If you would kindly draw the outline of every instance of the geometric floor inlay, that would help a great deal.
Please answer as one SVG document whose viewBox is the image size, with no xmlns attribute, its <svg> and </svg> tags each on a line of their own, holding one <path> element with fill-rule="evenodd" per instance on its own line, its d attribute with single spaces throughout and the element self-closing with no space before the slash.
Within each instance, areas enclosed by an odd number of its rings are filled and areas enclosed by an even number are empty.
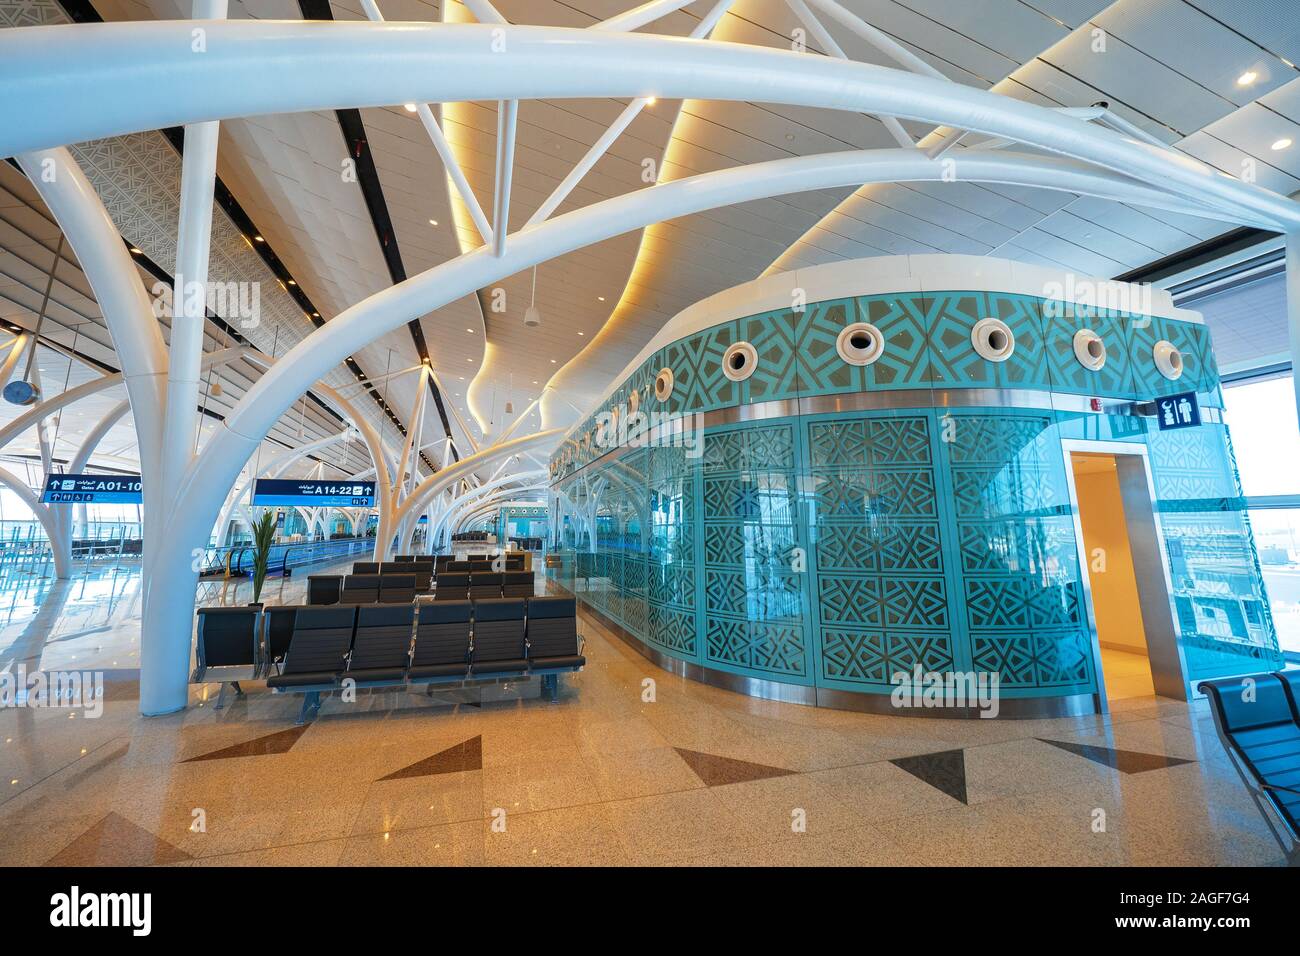
<svg viewBox="0 0 1300 956">
<path fill-rule="evenodd" d="M 288 752 L 311 725 L 305 724 L 233 745 L 205 754 L 190 758 L 181 762 L 192 762 L 248 756 L 279 754 Z"/>
<path fill-rule="evenodd" d="M 192 859 L 191 855 L 114 812 L 110 813 L 83 833 L 57 854 L 47 861 L 47 866 L 92 866 L 96 865 L 139 866 L 179 862 Z"/>
<path fill-rule="evenodd" d="M 963 750 L 952 750 L 893 759 L 891 763 L 964 804 L 968 803 Z"/>
<path fill-rule="evenodd" d="M 381 778 L 379 780 L 392 780 L 423 776 L 478 770 L 482 770 L 482 736 L 476 736 L 430 756 Z"/>
<path fill-rule="evenodd" d="M 703 782 L 706 786 L 710 787 L 790 775 L 797 772 L 789 770 L 732 758 L 689 750 L 676 746 L 675 750 Z"/>
<path fill-rule="evenodd" d="M 1133 774 L 1196 762 L 1189 759 L 1172 757 L 1164 755 L 1116 749 L 1096 745 L 1037 738 L 1043 742 L 1128 774 Z"/>
</svg>

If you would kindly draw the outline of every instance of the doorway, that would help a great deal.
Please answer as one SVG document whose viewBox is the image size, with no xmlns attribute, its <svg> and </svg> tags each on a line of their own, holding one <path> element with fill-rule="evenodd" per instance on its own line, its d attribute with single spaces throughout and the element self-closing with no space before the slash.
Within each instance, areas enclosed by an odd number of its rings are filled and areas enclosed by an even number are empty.
<svg viewBox="0 0 1300 956">
<path fill-rule="evenodd" d="M 1186 689 L 1169 598 L 1169 583 L 1153 507 L 1146 457 L 1141 451 L 1113 443 L 1080 442 L 1067 449 L 1073 500 L 1076 507 L 1081 558 L 1088 590 L 1099 690 L 1109 701 L 1157 696 L 1186 700 Z"/>
<path fill-rule="evenodd" d="M 1073 472 L 1099 648 L 1106 692 L 1111 700 L 1154 696 L 1155 692 L 1134 567 L 1118 476 L 1118 466 L 1115 454 L 1077 453 L 1072 456 Z"/>
</svg>

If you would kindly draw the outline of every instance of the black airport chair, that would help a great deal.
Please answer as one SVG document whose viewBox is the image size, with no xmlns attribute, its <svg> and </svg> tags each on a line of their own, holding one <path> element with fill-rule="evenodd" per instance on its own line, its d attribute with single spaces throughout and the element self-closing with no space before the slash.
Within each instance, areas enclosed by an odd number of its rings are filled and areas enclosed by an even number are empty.
<svg viewBox="0 0 1300 956">
<path fill-rule="evenodd" d="M 377 574 L 356 574 L 345 577 L 340 599 L 341 604 L 353 605 L 375 603 L 379 600 L 381 576 Z"/>
<path fill-rule="evenodd" d="M 499 573 L 485 572 L 473 572 L 470 577 L 469 597 L 473 600 L 496 598 L 502 597 L 504 575 Z"/>
<path fill-rule="evenodd" d="M 508 571 L 504 576 L 503 596 L 508 598 L 515 597 L 531 597 L 534 593 L 535 578 L 532 572 L 522 571 Z"/>
<path fill-rule="evenodd" d="M 410 569 L 405 567 L 397 561 L 382 562 L 379 567 L 379 572 L 381 575 L 394 574 L 405 574 L 410 573 Z"/>
<path fill-rule="evenodd" d="M 523 555 L 509 555 L 506 559 L 505 571 L 518 571 L 523 570 L 524 560 Z"/>
<path fill-rule="evenodd" d="M 268 678 L 267 685 L 272 688 L 292 688 L 333 683 L 345 668 L 347 655 L 351 646 L 357 613 L 356 607 L 338 605 L 322 607 L 308 606 L 297 607 L 291 643 L 279 672 Z"/>
<path fill-rule="evenodd" d="M 415 601 L 416 589 L 416 575 L 409 574 L 385 574 L 380 577 L 380 585 L 378 602 L 384 604 L 411 603 Z"/>
<path fill-rule="evenodd" d="M 435 601 L 462 601 L 468 599 L 470 575 L 463 573 L 442 572 L 438 575 L 435 596 Z"/>
<path fill-rule="evenodd" d="M 468 672 L 470 651 L 472 603 L 466 600 L 456 601 L 444 601 L 420 606 L 417 622 L 416 639 L 409 675 L 411 682 L 441 679 L 465 678 Z"/>
<path fill-rule="evenodd" d="M 525 601 L 517 599 L 496 598 L 474 601 L 473 650 L 472 675 L 477 676 L 526 671 L 527 666 L 525 643 Z"/>
<path fill-rule="evenodd" d="M 243 607 L 204 607 L 197 610 L 196 666 L 191 679 L 192 683 L 220 682 L 220 688 L 215 706 L 218 710 L 224 705 L 227 685 L 232 685 L 237 695 L 243 696 L 239 681 L 259 678 L 264 668 L 260 633 L 262 622 L 257 608 Z"/>
<path fill-rule="evenodd" d="M 1295 705 L 1296 678 L 1270 674 L 1260 674 L 1249 677 L 1225 678 L 1200 682 L 1199 689 L 1207 695 L 1217 732 L 1224 747 L 1274 836 L 1292 861 L 1300 857 L 1300 710 Z M 1281 824 L 1282 834 L 1272 821 L 1269 810 Z"/>
<path fill-rule="evenodd" d="M 471 563 L 467 561 L 452 561 L 447 564 L 446 570 L 451 572 L 468 574 L 471 570 Z"/>
<path fill-rule="evenodd" d="M 405 564 L 406 573 L 415 575 L 415 589 L 417 594 L 422 594 L 429 591 L 432 583 L 434 570 L 432 562 L 427 563 L 416 561 Z"/>
<path fill-rule="evenodd" d="M 495 573 L 494 563 L 489 560 L 483 560 L 481 561 L 473 561 L 469 562 L 469 573 L 473 576 Z"/>
<path fill-rule="evenodd" d="M 402 682 L 409 662 L 415 617 L 415 607 L 412 603 L 368 605 L 357 609 L 356 634 L 346 676 L 362 683 L 375 683 Z"/>
<path fill-rule="evenodd" d="M 356 575 L 371 574 L 376 574 L 380 573 L 380 567 L 378 563 L 374 562 L 354 562 L 352 574 Z"/>
<path fill-rule="evenodd" d="M 437 555 L 434 560 L 436 571 L 443 571 L 453 560 L 453 555 Z"/>
<path fill-rule="evenodd" d="M 336 575 L 314 575 L 307 578 L 307 598 L 306 603 L 310 605 L 330 605 L 339 603 L 342 585 L 342 576 Z"/>
<path fill-rule="evenodd" d="M 471 562 L 480 562 L 488 560 L 490 556 L 486 554 L 468 554 L 467 559 Z"/>
<path fill-rule="evenodd" d="M 576 625 L 576 601 L 570 597 L 533 597 L 527 603 L 527 634 L 530 669 L 534 671 L 553 668 L 567 670 L 585 666 L 585 658 L 581 655 Z"/>
<path fill-rule="evenodd" d="M 400 563 L 409 563 L 416 560 L 416 555 L 397 555 L 395 558 L 395 562 Z"/>
</svg>

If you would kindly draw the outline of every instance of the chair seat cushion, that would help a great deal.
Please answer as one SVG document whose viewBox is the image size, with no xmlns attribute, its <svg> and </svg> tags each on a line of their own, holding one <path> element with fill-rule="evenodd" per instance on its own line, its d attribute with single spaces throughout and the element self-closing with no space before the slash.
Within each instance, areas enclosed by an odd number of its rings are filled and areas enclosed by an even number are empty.
<svg viewBox="0 0 1300 956">
<path fill-rule="evenodd" d="M 493 674 L 511 672 L 523 672 L 527 670 L 528 662 L 524 659 L 509 659 L 493 661 L 473 662 L 472 671 L 473 675 L 486 674 Z"/>
<path fill-rule="evenodd" d="M 271 688 L 288 687 L 296 687 L 323 684 L 333 684 L 339 675 L 334 672 L 305 672 L 303 673 L 291 673 L 271 676 L 267 681 L 267 686 Z"/>
<path fill-rule="evenodd" d="M 408 673 L 411 680 L 460 675 L 464 677 L 468 672 L 468 666 L 464 661 L 451 664 L 441 664 L 412 667 Z"/>
<path fill-rule="evenodd" d="M 530 658 L 530 667 L 534 670 L 555 669 L 553 668 L 575 669 L 585 665 L 585 657 L 580 655 L 570 655 L 566 656 L 560 656 L 536 658 Z"/>
<path fill-rule="evenodd" d="M 349 670 L 343 677 L 355 679 L 358 683 L 370 681 L 390 681 L 401 680 L 405 673 L 405 668 L 381 668 L 355 669 Z"/>
</svg>

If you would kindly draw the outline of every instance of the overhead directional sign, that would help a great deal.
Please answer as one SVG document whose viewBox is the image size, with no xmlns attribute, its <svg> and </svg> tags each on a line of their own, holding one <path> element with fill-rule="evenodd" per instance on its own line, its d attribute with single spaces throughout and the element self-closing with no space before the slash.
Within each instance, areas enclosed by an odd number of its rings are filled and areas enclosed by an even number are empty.
<svg viewBox="0 0 1300 956">
<path fill-rule="evenodd" d="M 253 506 L 335 507 L 339 508 L 374 507 L 375 485 L 373 481 L 331 481 L 287 479 L 257 479 L 254 489 Z"/>
<path fill-rule="evenodd" d="M 49 476 L 44 487 L 41 500 L 45 503 L 67 503 L 100 504 L 113 503 L 136 504 L 142 503 L 141 478 L 136 475 L 64 474 Z"/>
<path fill-rule="evenodd" d="M 1173 430 L 1201 425 L 1201 417 L 1196 393 L 1191 391 L 1160 397 L 1155 400 L 1157 421 L 1160 430 Z"/>
</svg>

